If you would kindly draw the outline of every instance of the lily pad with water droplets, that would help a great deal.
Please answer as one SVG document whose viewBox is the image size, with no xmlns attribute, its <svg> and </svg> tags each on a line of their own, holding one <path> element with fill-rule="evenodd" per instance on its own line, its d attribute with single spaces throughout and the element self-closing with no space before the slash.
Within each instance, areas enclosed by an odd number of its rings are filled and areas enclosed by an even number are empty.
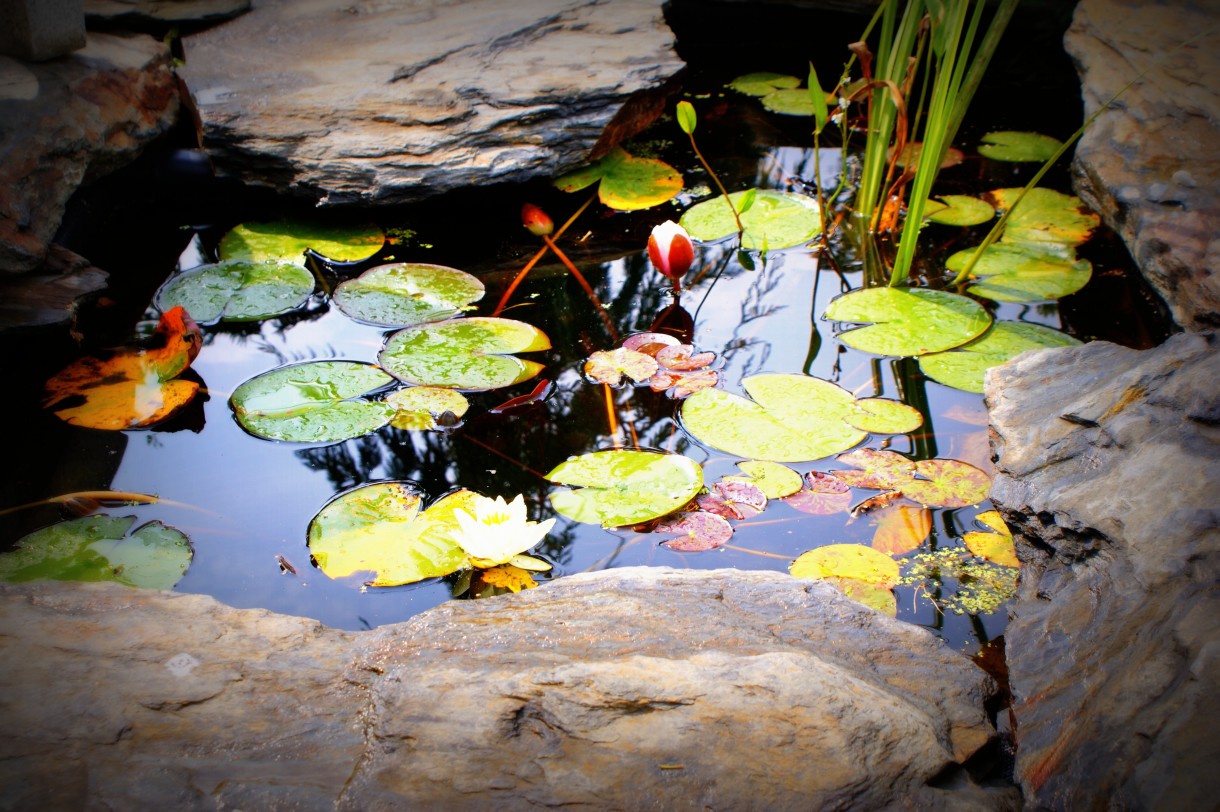
<svg viewBox="0 0 1220 812">
<path fill-rule="evenodd" d="M 1037 187 L 1030 189 L 1022 198 L 1020 188 L 1007 188 L 990 191 L 984 195 L 999 210 L 1013 209 L 1000 238 L 1000 244 L 1031 246 L 1059 252 L 1065 258 L 1073 256 L 1072 250 L 1087 240 L 1100 222 L 1100 217 L 1086 207 L 1080 198 L 1047 188 Z M 1020 202 L 1013 204 L 1020 196 Z"/>
<path fill-rule="evenodd" d="M 333 262 L 344 263 L 358 262 L 372 257 L 384 246 L 385 233 L 375 225 L 339 226 L 288 220 L 277 221 L 244 223 L 232 229 L 222 238 L 219 248 L 220 257 L 226 260 L 243 260 L 256 263 L 269 262 L 286 262 L 304 266 L 307 249 Z"/>
<path fill-rule="evenodd" d="M 176 529 L 155 521 L 147 523 L 128 533 L 136 517 L 117 517 L 101 514 L 58 523 L 31 533 L 19 540 L 13 550 L 0 555 L 0 580 L 19 582 L 35 580 L 88 581 L 113 581 L 132 587 L 169 590 L 182 578 L 191 563 L 193 553 L 187 537 Z"/>
<path fill-rule="evenodd" d="M 993 131 L 985 134 L 980 140 L 978 151 L 980 155 L 995 160 L 1010 162 L 1026 162 L 1043 163 L 1052 158 L 1063 143 L 1050 136 L 1032 132 L 1014 131 Z"/>
<path fill-rule="evenodd" d="M 991 317 L 981 305 L 968 297 L 937 290 L 880 287 L 857 290 L 835 298 L 824 313 L 826 319 L 865 325 L 846 329 L 838 333 L 838 338 L 846 345 L 872 354 L 898 357 L 923 355 L 946 350 L 964 344 L 982 334 L 991 323 Z"/>
<path fill-rule="evenodd" d="M 455 319 L 409 327 L 390 336 L 378 357 L 380 365 L 393 376 L 407 383 L 475 391 L 484 391 L 510 386 L 534 378 L 544 367 L 540 363 L 515 357 L 514 353 L 538 351 L 551 348 L 546 334 L 527 323 L 509 319 L 485 317 Z"/>
<path fill-rule="evenodd" d="M 355 278 L 343 282 L 335 289 L 334 300 L 339 309 L 349 316 L 360 321 L 383 326 L 404 326 L 440 321 L 458 315 L 468 305 L 482 298 L 485 287 L 476 277 L 454 268 L 422 263 L 395 263 L 375 267 Z"/>
<path fill-rule="evenodd" d="M 644 209 L 659 205 L 675 197 L 683 187 L 682 174 L 659 159 L 634 157 L 620 147 L 614 147 L 608 154 L 586 166 L 560 176 L 553 182 L 556 187 L 566 192 L 578 191 L 600 181 L 598 195 L 602 203 L 611 208 L 626 211 Z"/>
<path fill-rule="evenodd" d="M 835 384 L 810 376 L 787 374 L 761 374 L 744 378 L 741 384 L 749 395 L 749 399 L 717 389 L 702 389 L 683 401 L 681 420 L 686 430 L 704 444 L 745 458 L 778 462 L 806 461 L 820 459 L 851 447 L 865 439 L 866 433 L 847 424 L 843 419 L 852 409 L 855 400 L 850 393 Z"/>
<path fill-rule="evenodd" d="M 996 301 L 1013 302 L 1032 302 L 1058 299 L 1076 292 L 1083 288 L 1091 278 L 1092 266 L 1088 260 L 1062 257 L 1035 247 L 1008 244 L 1001 242 L 987 247 L 971 270 L 972 281 L 968 289 L 973 294 Z M 968 263 L 976 249 L 972 248 L 954 253 L 946 261 L 946 267 L 952 271 L 958 271 Z"/>
<path fill-rule="evenodd" d="M 942 384 L 965 391 L 979 393 L 984 392 L 984 377 L 987 369 L 1001 364 L 1028 350 L 1079 345 L 1079 341 L 1063 333 L 1042 325 L 1020 322 L 998 321 L 984 335 L 967 344 L 949 351 L 927 355 L 919 359 L 920 368 L 928 377 Z"/>
<path fill-rule="evenodd" d="M 816 237 L 822 228 L 817 201 L 809 196 L 757 188 L 753 205 L 739 217 L 744 228 L 743 247 L 754 250 L 778 250 L 804 244 Z M 729 206 L 722 195 L 694 204 L 681 217 L 679 223 L 694 239 L 704 242 L 715 241 L 737 233 L 737 225 Z M 746 191 L 731 193 L 729 197 L 739 212 Z"/>
<path fill-rule="evenodd" d="M 230 405 L 240 425 L 252 434 L 267 439 L 295 442 L 334 442 L 367 434 L 389 423 L 395 412 L 395 408 L 386 402 L 368 400 L 360 397 L 392 382 L 392 378 L 374 365 L 359 362 L 338 360 L 310 362 L 279 368 L 246 381 L 236 389 L 230 399 Z"/>
<path fill-rule="evenodd" d="M 1020 562 L 1016 555 L 1015 546 L 1011 532 L 998 511 L 991 510 L 978 514 L 976 521 L 989 528 L 993 532 L 979 531 L 971 531 L 964 534 L 962 538 L 967 548 L 975 555 L 999 565 L 1010 567 L 1020 567 Z"/>
<path fill-rule="evenodd" d="M 575 487 L 553 492 L 549 498 L 555 510 L 572 520 L 612 527 L 636 524 L 667 515 L 683 507 L 695 497 L 703 485 L 702 469 L 693 460 L 680 455 L 625 449 L 592 452 L 572 458 L 551 470 L 545 478 L 554 483 Z"/>
<path fill-rule="evenodd" d="M 457 509 L 471 510 L 477 494 L 462 489 L 448 495 L 421 513 L 422 495 L 407 483 L 390 481 L 365 485 L 339 495 L 324 506 L 309 524 L 307 535 L 311 556 L 320 570 L 333 579 L 354 579 L 355 585 L 394 586 L 447 575 L 465 566 L 468 556 L 456 540 L 460 527 L 454 513 Z"/>
<path fill-rule="evenodd" d="M 230 260 L 192 269 L 170 277 L 156 294 L 155 305 L 164 311 L 176 306 L 183 306 L 197 323 L 210 324 L 219 321 L 241 322 L 262 320 L 290 312 L 302 306 L 313 292 L 315 284 L 314 276 L 302 265 L 284 262 L 254 262 Z"/>
</svg>

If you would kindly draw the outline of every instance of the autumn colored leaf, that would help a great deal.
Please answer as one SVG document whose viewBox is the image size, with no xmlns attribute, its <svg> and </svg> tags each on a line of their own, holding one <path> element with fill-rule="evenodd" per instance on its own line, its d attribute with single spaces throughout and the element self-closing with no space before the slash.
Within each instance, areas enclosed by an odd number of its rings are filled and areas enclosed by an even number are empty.
<svg viewBox="0 0 1220 812">
<path fill-rule="evenodd" d="M 622 348 L 638 351 L 655 357 L 660 350 L 668 346 L 674 346 L 680 344 L 678 339 L 668 334 L 653 332 L 645 332 L 631 335 L 622 341 Z"/>
<path fill-rule="evenodd" d="M 688 344 L 679 344 L 662 347 L 655 354 L 656 361 L 662 366 L 670 370 L 681 371 L 687 371 L 698 370 L 708 366 L 716 360 L 716 354 L 710 351 L 696 352 L 693 346 Z"/>
<path fill-rule="evenodd" d="M 893 490 L 873 496 L 866 499 L 851 508 L 850 513 L 853 520 L 863 515 L 879 511 L 891 505 L 903 497 L 902 491 Z"/>
<path fill-rule="evenodd" d="M 686 372 L 678 372 L 661 369 L 648 380 L 649 387 L 655 392 L 667 392 L 675 399 L 685 398 L 703 389 L 715 386 L 719 379 L 718 373 L 714 370 L 702 369 Z"/>
<path fill-rule="evenodd" d="M 836 460 L 862 470 L 840 470 L 834 472 L 835 476 L 855 487 L 900 492 L 904 496 L 927 507 L 955 508 L 975 504 L 985 499 L 990 487 L 990 478 L 980 469 L 959 460 L 939 459 L 912 461 L 895 452 L 865 448 L 839 455 Z"/>
<path fill-rule="evenodd" d="M 845 482 L 830 474 L 819 471 L 812 471 L 805 475 L 805 488 L 787 497 L 783 501 L 799 511 L 815 515 L 830 515 L 848 510 L 851 500 L 850 488 Z"/>
<path fill-rule="evenodd" d="M 498 566 L 479 571 L 476 576 L 483 586 L 489 587 L 498 594 L 505 592 L 517 593 L 524 589 L 530 589 L 537 585 L 530 572 L 510 564 L 503 564 Z M 485 592 L 477 586 L 472 586 L 471 591 L 478 597 L 485 597 Z"/>
<path fill-rule="evenodd" d="M 889 508 L 878 514 L 878 522 L 871 545 L 873 549 L 891 556 L 901 555 L 918 548 L 930 533 L 932 525 L 931 511 L 925 508 L 900 505 Z"/>
<path fill-rule="evenodd" d="M 872 548 L 857 544 L 830 544 L 804 553 L 795 560 L 790 567 L 790 572 L 794 577 L 818 580 L 833 578 L 851 578 L 891 589 L 899 581 L 899 566 L 894 559 Z"/>
<path fill-rule="evenodd" d="M 459 420 L 469 408 L 469 401 L 461 393 L 451 389 L 440 387 L 418 386 L 394 391 L 385 398 L 385 402 L 396 409 L 390 423 L 393 427 L 406 430 L 436 430 L 443 427 L 438 423 L 438 418 L 447 413 L 453 416 L 454 420 Z"/>
<path fill-rule="evenodd" d="M 889 587 L 872 583 L 858 578 L 838 577 L 828 577 L 822 579 L 833 586 L 849 598 L 855 601 L 892 617 L 897 617 L 897 597 Z"/>
<path fill-rule="evenodd" d="M 182 307 L 175 307 L 163 314 L 148 347 L 118 349 L 104 356 L 89 356 L 77 360 L 46 382 L 43 405 L 69 424 L 90 428 L 113 430 L 149 427 L 165 420 L 187 405 L 195 396 L 199 388 L 198 382 L 174 379 L 189 367 L 201 348 L 202 340 L 199 328 Z"/>
<path fill-rule="evenodd" d="M 620 347 L 609 351 L 597 351 L 591 354 L 584 364 L 584 375 L 594 382 L 616 387 L 622 385 L 624 375 L 638 383 L 646 382 L 658 369 L 658 364 L 655 358 L 644 353 Z"/>
<path fill-rule="evenodd" d="M 998 511 L 991 510 L 978 514 L 976 521 L 995 532 L 973 531 L 965 533 L 962 538 L 967 548 L 975 555 L 999 565 L 1010 567 L 1020 567 L 1020 562 L 1016 555 L 1014 542 L 1010 531 Z"/>
<path fill-rule="evenodd" d="M 723 546 L 731 537 L 733 533 L 732 527 L 725 518 L 702 510 L 682 513 L 677 519 L 660 523 L 655 528 L 655 533 L 680 534 L 679 538 L 667 540 L 661 543 L 670 549 L 681 552 L 699 552 L 711 550 Z"/>
<path fill-rule="evenodd" d="M 833 472 L 835 477 L 854 487 L 883 490 L 898 489 L 901 485 L 912 478 L 915 470 L 915 463 L 907 458 L 895 452 L 868 448 L 863 448 L 839 455 L 836 459 L 840 462 L 861 470 L 841 470 Z"/>
</svg>

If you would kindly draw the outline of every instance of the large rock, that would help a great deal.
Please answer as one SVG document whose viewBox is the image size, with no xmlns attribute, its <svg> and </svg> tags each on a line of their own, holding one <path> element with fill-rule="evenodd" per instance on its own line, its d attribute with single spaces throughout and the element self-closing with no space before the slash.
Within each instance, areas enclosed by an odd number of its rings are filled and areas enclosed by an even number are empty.
<svg viewBox="0 0 1220 812">
<path fill-rule="evenodd" d="M 449 190 L 554 174 L 581 162 L 621 103 L 635 91 L 657 85 L 681 69 L 658 0 L 616 0 L 612 4 L 569 0 L 508 3 L 496 0 L 357 2 L 350 0 L 267 0 L 238 19 L 185 39 L 186 64 L 180 71 L 191 90 L 203 124 L 204 142 L 220 172 L 326 203 L 414 201 Z"/>
<path fill-rule="evenodd" d="M 178 114 L 180 98 L 167 46 L 145 35 L 126 37 L 96 33 L 89 35 L 85 49 L 38 65 L 0 57 L 0 272 L 28 271 L 39 267 L 60 224 L 69 198 L 82 185 L 133 160 L 149 142 L 168 131 Z"/>
<path fill-rule="evenodd" d="M 1077 192 L 1123 238 L 1143 274 L 1166 301 L 1176 323 L 1191 331 L 1220 327 L 1220 31 L 1215 24 L 1220 17 L 1220 4 L 1214 0 L 1080 0 L 1064 42 L 1079 68 L 1086 113 L 1091 114 L 1122 90 L 1118 100 L 1091 125 L 1077 146 L 1074 167 Z"/>
<path fill-rule="evenodd" d="M 112 585 L 36 584 L 0 587 L 5 735 L 0 741 L 0 806 L 7 808 L 164 808 L 518 809 L 565 805 L 621 809 L 1013 808 L 1015 789 L 980 789 L 958 767 L 992 737 L 982 706 L 991 688 L 988 677 L 923 629 L 893 620 L 849 601 L 828 586 L 775 573 L 641 568 L 572 576 L 514 597 L 444 604 L 408 622 L 363 633 L 333 631 L 313 621 L 225 607 L 209 597 L 130 590 Z"/>
<path fill-rule="evenodd" d="M 1018 552 L 1023 562 L 1020 589 L 1006 635 L 1017 738 L 1017 771 L 1029 805 L 1041 809 L 1211 809 L 1220 795 L 1220 748 L 1213 725 L 1220 716 L 1220 508 L 1215 493 L 1220 477 L 1220 339 L 1213 333 L 1179 334 L 1158 348 L 1141 352 L 1105 343 L 1025 354 L 989 372 L 986 385 L 998 468 L 990 496 L 1019 534 Z"/>
</svg>

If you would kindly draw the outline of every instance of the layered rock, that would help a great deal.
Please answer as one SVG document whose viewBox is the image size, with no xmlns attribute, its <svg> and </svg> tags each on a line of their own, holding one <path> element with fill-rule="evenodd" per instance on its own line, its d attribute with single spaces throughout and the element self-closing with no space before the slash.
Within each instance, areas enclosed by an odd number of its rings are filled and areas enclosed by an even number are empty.
<svg viewBox="0 0 1220 812">
<path fill-rule="evenodd" d="M 1190 331 L 1220 327 L 1220 32 L 1215 25 L 1220 6 L 1212 0 L 1081 0 L 1064 42 L 1081 75 L 1086 115 L 1090 115 L 1122 91 L 1113 105 L 1098 117 L 1077 144 L 1074 168 L 1077 192 L 1125 241 L 1144 276 L 1164 298 L 1177 324 Z"/>
<path fill-rule="evenodd" d="M 991 687 L 987 676 L 927 632 L 852 603 L 828 586 L 775 573 L 641 568 L 572 576 L 512 598 L 446 603 L 405 623 L 360 633 L 335 631 L 310 620 L 228 608 L 207 597 L 131 590 L 115 586 L 43 584 L 0 587 L 5 690 L 0 699 L 9 732 L 0 744 L 0 791 L 6 808 L 519 808 L 570 805 L 618 809 L 1013 808 L 1015 791 L 975 787 L 959 767 L 993 735 L 981 707 Z"/>
<path fill-rule="evenodd" d="M 635 91 L 660 84 L 683 67 L 673 51 L 673 36 L 663 22 L 660 0 L 631 0 L 609 3 L 575 0 L 505 3 L 494 0 L 382 3 L 341 0 L 268 0 L 236 20 L 185 39 L 186 65 L 181 69 L 202 119 L 204 143 L 221 173 L 327 203 L 415 201 L 453 189 L 552 175 L 581 162 L 621 103 Z"/>
<path fill-rule="evenodd" d="M 70 55 L 37 64 L 0 59 L 0 271 L 17 272 L 38 269 L 61 222 L 67 201 L 79 186 L 133 160 L 147 144 L 170 129 L 179 111 L 179 92 L 166 45 L 145 35 L 126 37 L 96 33 L 89 36 L 86 47 Z"/>
<path fill-rule="evenodd" d="M 1176 335 L 1159 348 L 1139 352 L 1103 342 L 1026 354 L 988 373 L 987 389 L 998 468 L 990 496 L 1018 533 L 1022 572 L 1018 598 L 1006 633 L 1017 740 L 1017 771 L 1029 806 L 1042 809 L 1209 809 L 1220 792 L 1220 778 L 1214 768 L 1220 754 L 1212 726 L 1220 713 L 1220 513 L 1214 490 L 1220 479 L 1220 338 L 1211 333 Z"/>
</svg>

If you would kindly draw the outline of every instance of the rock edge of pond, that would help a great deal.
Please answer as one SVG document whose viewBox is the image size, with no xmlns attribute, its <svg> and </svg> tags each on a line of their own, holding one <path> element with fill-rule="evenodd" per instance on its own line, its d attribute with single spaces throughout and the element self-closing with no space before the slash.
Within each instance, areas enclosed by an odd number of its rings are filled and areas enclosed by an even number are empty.
<svg viewBox="0 0 1220 812">
<path fill-rule="evenodd" d="M 996 686 L 983 672 L 928 632 L 853 603 L 827 585 L 768 572 L 625 568 L 568 577 L 516 596 L 443 604 L 406 622 L 363 632 L 336 631 L 308 619 L 227 607 L 206 596 L 125 589 L 114 585 L 44 583 L 0 586 L 6 689 L 0 700 L 10 733 L 0 744 L 0 797 L 5 808 L 519 808 L 567 805 L 623 809 L 1018 808 L 1015 786 L 980 786 L 963 766 L 983 756 L 996 733 L 983 708 Z"/>
</svg>

